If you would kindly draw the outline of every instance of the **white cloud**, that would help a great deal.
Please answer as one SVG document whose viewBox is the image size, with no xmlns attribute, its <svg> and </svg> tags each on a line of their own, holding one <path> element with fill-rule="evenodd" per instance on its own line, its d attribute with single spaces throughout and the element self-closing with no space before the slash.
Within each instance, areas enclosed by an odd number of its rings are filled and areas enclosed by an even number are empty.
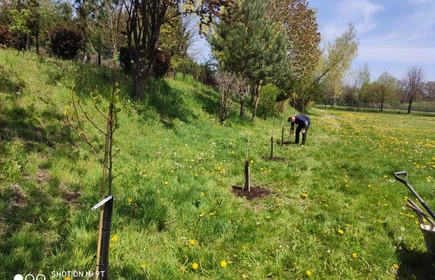
<svg viewBox="0 0 435 280">
<path fill-rule="evenodd" d="M 327 24 L 322 30 L 323 37 L 327 40 L 332 40 L 337 37 L 341 35 L 346 29 L 348 24 L 350 23 L 354 24 L 357 30 L 358 34 L 364 34 L 377 27 L 377 22 L 374 18 L 375 14 L 382 11 L 386 10 L 386 8 L 378 4 L 372 2 L 368 0 L 342 0 L 336 8 L 337 15 L 334 21 Z"/>
</svg>

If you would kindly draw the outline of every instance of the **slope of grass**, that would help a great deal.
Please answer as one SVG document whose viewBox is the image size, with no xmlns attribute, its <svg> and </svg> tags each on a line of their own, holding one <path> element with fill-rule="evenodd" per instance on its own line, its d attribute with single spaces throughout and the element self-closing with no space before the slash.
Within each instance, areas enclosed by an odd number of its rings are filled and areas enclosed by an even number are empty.
<svg viewBox="0 0 435 280">
<path fill-rule="evenodd" d="M 410 175 L 409 180 L 428 204 L 434 206 L 435 132 L 434 117 L 414 116 L 312 109 L 309 113 L 312 121 L 306 146 L 280 145 L 281 117 L 252 122 L 247 119 L 241 120 L 234 114 L 223 127 L 218 123 L 219 95 L 210 88 L 180 79 L 154 82 L 148 86 L 145 101 L 138 103 L 128 99 L 129 84 L 119 74 L 120 94 L 118 120 L 119 126 L 115 132 L 115 154 L 114 209 L 110 255 L 110 279 L 359 279 L 429 279 L 435 274 L 435 268 L 426 249 L 414 213 L 407 209 L 405 197 L 413 197 L 406 187 L 395 181 L 392 172 L 406 170 Z M 72 115 L 72 93 L 96 123 L 104 129 L 104 120 L 94 108 L 90 94 L 101 97 L 102 109 L 111 90 L 111 70 L 40 58 L 29 54 L 0 50 L 0 279 L 12 279 L 15 274 L 42 273 L 54 280 L 53 271 L 91 271 L 95 269 L 98 215 L 90 208 L 99 201 L 102 166 L 86 144 L 79 141 L 64 117 Z M 268 197 L 250 201 L 232 194 L 231 187 L 244 185 L 244 160 L 250 160 L 252 186 L 260 186 L 272 191 Z M 103 138 L 88 124 L 84 132 L 95 146 L 103 147 Z M 287 159 L 283 161 L 268 160 L 271 134 L 275 137 L 275 155 Z"/>
</svg>

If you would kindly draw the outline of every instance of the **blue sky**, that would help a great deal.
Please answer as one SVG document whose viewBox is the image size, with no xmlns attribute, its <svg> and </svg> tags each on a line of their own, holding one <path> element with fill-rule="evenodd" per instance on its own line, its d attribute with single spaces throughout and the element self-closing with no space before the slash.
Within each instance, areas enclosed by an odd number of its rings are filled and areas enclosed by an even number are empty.
<svg viewBox="0 0 435 280">
<path fill-rule="evenodd" d="M 366 62 L 370 70 L 372 80 L 377 79 L 385 70 L 391 75 L 399 79 L 403 78 L 410 67 L 419 66 L 425 69 L 426 81 L 435 81 L 435 0 L 308 0 L 310 8 L 317 9 L 317 21 L 319 25 L 319 30 L 322 35 L 322 44 L 332 41 L 345 31 L 349 23 L 353 23 L 357 30 L 357 37 L 359 41 L 359 56 L 353 61 L 352 68 L 355 71 L 362 68 Z M 201 61 L 207 58 L 210 50 L 203 42 L 197 42 L 196 47 L 197 53 L 195 57 Z"/>
<path fill-rule="evenodd" d="M 416 65 L 424 68 L 427 81 L 435 81 L 435 0 L 429 0 L 319 0 L 309 0 L 309 6 L 317 10 L 317 21 L 320 27 L 323 42 L 332 41 L 344 32 L 349 23 L 353 23 L 357 30 L 357 36 L 359 40 L 359 54 L 352 64 L 353 71 L 362 68 L 366 62 L 370 70 L 372 81 L 385 71 L 399 79 L 404 77 L 408 68 Z"/>
</svg>

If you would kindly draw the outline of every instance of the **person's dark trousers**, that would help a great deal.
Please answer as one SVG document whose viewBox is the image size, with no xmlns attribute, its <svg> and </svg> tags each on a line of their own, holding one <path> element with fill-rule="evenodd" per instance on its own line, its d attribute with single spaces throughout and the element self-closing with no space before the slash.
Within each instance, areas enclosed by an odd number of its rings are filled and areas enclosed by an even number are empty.
<svg viewBox="0 0 435 280">
<path fill-rule="evenodd" d="M 295 143 L 298 144 L 299 142 L 299 135 L 301 131 L 304 127 L 303 125 L 298 125 L 296 129 L 295 139 Z M 302 136 L 302 145 L 305 145 L 306 140 L 306 136 L 308 131 L 309 126 L 305 129 L 305 133 Z"/>
</svg>

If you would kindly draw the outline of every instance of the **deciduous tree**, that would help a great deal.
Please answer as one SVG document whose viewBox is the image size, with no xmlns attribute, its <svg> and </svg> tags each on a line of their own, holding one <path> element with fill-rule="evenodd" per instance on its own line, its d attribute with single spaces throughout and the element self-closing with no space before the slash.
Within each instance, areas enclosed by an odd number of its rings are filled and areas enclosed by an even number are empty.
<svg viewBox="0 0 435 280">
<path fill-rule="evenodd" d="M 404 99 L 408 104 L 408 114 L 410 114 L 412 109 L 412 105 L 415 100 L 422 94 L 425 80 L 425 74 L 423 69 L 419 66 L 411 66 L 407 71 L 400 84 L 401 85 L 401 89 L 404 95 Z"/>
<path fill-rule="evenodd" d="M 396 99 L 397 94 L 398 90 L 398 82 L 396 78 L 392 76 L 387 72 L 383 72 L 369 87 L 368 100 L 375 102 L 380 104 L 380 111 L 382 112 L 386 103 L 393 103 Z"/>
<path fill-rule="evenodd" d="M 308 6 L 309 4 L 307 0 L 272 0 L 268 12 L 272 17 L 276 15 L 276 19 L 279 24 L 286 32 L 289 42 L 288 47 L 290 63 L 292 67 L 292 78 L 293 82 L 300 81 L 303 77 L 311 75 L 315 68 L 318 62 L 320 54 L 319 44 L 321 40 L 321 34 L 319 33 L 316 15 L 316 11 Z"/>
<path fill-rule="evenodd" d="M 124 6 L 128 14 L 127 25 L 127 42 L 128 48 L 132 62 L 133 90 L 133 97 L 141 100 L 146 82 L 151 76 L 158 49 L 160 32 L 162 25 L 165 21 L 167 12 L 170 6 L 181 14 L 189 14 L 196 13 L 199 17 L 200 27 L 211 24 L 217 16 L 223 21 L 225 19 L 221 17 L 221 7 L 230 7 L 232 4 L 232 0 L 219 0 L 221 1 L 209 0 L 196 1 L 194 0 L 181 0 L 169 1 L 151 0 L 147 1 L 143 0 L 124 0 Z"/>
</svg>

